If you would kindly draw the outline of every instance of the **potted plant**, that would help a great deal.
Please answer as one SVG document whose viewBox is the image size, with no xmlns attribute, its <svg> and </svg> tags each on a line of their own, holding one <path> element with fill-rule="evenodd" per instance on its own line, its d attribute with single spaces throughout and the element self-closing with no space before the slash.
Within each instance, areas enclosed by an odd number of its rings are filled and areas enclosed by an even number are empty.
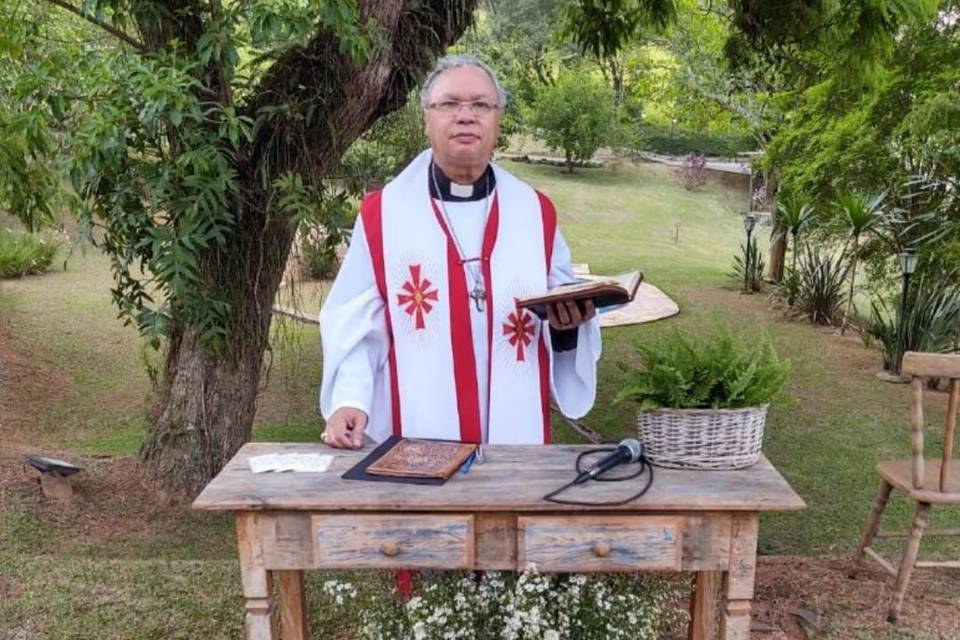
<svg viewBox="0 0 960 640">
<path fill-rule="evenodd" d="M 675 331 L 663 337 L 638 346 L 641 367 L 627 369 L 629 380 L 614 402 L 632 400 L 639 405 L 638 426 L 647 459 L 658 466 L 678 468 L 735 469 L 751 466 L 759 458 L 768 403 L 783 387 L 790 366 L 789 362 L 779 360 L 768 337 L 750 342 L 734 337 L 729 330 L 719 328 L 704 336 L 695 336 Z"/>
</svg>

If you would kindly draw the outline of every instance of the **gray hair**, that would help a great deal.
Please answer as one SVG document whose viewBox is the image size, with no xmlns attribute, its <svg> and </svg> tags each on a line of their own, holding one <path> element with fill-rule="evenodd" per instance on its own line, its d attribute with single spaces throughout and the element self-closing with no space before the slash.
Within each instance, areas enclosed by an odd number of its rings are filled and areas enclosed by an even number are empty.
<svg viewBox="0 0 960 640">
<path fill-rule="evenodd" d="M 428 107 L 429 96 L 434 83 L 441 74 L 447 70 L 464 67 L 475 67 L 484 71 L 491 81 L 495 89 L 497 98 L 497 104 L 501 109 L 506 106 L 507 94 L 505 90 L 490 67 L 475 56 L 468 54 L 456 54 L 441 58 L 426 78 L 422 88 L 420 96 L 422 109 L 425 111 Z"/>
</svg>

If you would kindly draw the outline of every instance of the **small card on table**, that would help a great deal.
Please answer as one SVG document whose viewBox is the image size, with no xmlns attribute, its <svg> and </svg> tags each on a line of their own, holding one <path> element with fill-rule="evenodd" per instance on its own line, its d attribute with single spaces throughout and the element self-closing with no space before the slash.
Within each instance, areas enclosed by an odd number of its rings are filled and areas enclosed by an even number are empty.
<svg viewBox="0 0 960 640">
<path fill-rule="evenodd" d="M 312 453 L 283 453 L 279 454 L 268 454 L 249 457 L 248 462 L 252 473 L 279 472 L 291 471 L 298 472 L 323 472 L 327 471 L 335 456 Z"/>
</svg>

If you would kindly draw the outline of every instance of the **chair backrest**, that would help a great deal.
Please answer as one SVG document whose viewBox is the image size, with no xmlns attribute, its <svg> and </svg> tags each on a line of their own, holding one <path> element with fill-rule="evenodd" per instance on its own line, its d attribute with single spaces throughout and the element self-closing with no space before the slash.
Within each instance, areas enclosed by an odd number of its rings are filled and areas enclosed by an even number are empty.
<svg viewBox="0 0 960 640">
<path fill-rule="evenodd" d="M 938 491 L 946 492 L 951 479 L 950 474 L 954 435 L 957 419 L 958 401 L 960 401 L 960 355 L 912 352 L 906 352 L 903 357 L 901 371 L 911 376 L 910 410 L 912 463 L 912 482 L 915 489 L 923 488 L 924 473 L 923 430 L 924 423 L 923 410 L 923 396 L 924 378 L 938 377 L 949 380 L 947 410 Z"/>
</svg>

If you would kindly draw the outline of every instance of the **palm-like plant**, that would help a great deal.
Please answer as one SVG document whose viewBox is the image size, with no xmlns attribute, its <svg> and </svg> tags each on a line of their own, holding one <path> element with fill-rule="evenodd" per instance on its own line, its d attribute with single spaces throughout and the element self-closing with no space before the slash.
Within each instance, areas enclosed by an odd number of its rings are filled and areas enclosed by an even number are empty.
<svg viewBox="0 0 960 640">
<path fill-rule="evenodd" d="M 792 194 L 786 194 L 778 200 L 777 207 L 785 233 L 789 233 L 792 237 L 792 268 L 795 272 L 798 252 L 798 237 L 806 228 L 812 220 L 815 214 L 814 208 L 807 198 Z"/>
<path fill-rule="evenodd" d="M 836 204 L 839 210 L 839 220 L 848 234 L 848 240 L 851 244 L 850 250 L 851 264 L 849 269 L 850 277 L 847 305 L 841 328 L 841 335 L 845 332 L 848 321 L 851 316 L 855 287 L 855 281 L 861 236 L 872 228 L 880 218 L 880 210 L 885 194 L 869 194 L 861 192 L 852 192 L 839 195 Z"/>
</svg>

